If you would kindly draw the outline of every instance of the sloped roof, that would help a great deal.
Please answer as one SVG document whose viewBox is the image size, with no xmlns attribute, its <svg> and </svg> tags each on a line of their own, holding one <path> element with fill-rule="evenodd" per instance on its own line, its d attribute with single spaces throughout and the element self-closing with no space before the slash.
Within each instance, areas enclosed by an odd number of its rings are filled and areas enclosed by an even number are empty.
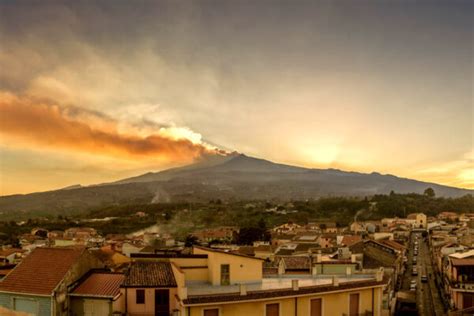
<svg viewBox="0 0 474 316">
<path fill-rule="evenodd" d="M 285 264 L 285 268 L 288 269 L 310 269 L 311 265 L 311 258 L 304 256 L 299 257 L 297 256 L 286 256 L 284 257 L 280 257 L 279 260 L 283 260 Z"/>
<path fill-rule="evenodd" d="M 158 288 L 169 287 L 177 287 L 175 279 L 170 262 L 139 262 L 139 261 L 132 264 L 128 273 L 122 285 L 124 287 L 154 287 Z"/>
<path fill-rule="evenodd" d="M 399 243 L 395 241 L 391 240 L 382 240 L 381 243 L 397 250 L 402 251 L 405 249 L 406 249 L 406 247 Z"/>
<path fill-rule="evenodd" d="M 81 282 L 79 286 L 75 288 L 71 294 L 77 296 L 83 296 L 106 297 L 113 298 L 117 296 L 120 292 L 120 286 L 126 277 L 122 274 L 104 273 L 94 272 L 89 275 L 86 279 Z"/>
<path fill-rule="evenodd" d="M 342 239 L 341 243 L 347 246 L 350 246 L 362 240 L 362 237 L 359 235 L 345 235 Z"/>
<path fill-rule="evenodd" d="M 0 291 L 44 295 L 51 295 L 56 286 L 60 283 L 67 273 L 78 260 L 85 251 L 85 248 L 36 248 L 32 253 L 23 260 L 0 284 Z"/>
<path fill-rule="evenodd" d="M 256 247 L 255 247 L 254 251 L 257 252 L 271 252 L 273 253 L 276 247 L 269 245 L 260 245 Z"/>
</svg>

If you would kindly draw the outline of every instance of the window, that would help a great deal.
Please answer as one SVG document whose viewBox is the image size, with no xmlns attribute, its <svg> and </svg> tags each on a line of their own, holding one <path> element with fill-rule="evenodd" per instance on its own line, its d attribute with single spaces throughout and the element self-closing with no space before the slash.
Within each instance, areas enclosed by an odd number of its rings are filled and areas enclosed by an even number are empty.
<svg viewBox="0 0 474 316">
<path fill-rule="evenodd" d="M 318 298 L 319 299 L 312 299 L 310 302 L 310 315 L 313 316 L 321 316 L 322 314 L 322 299 Z"/>
<path fill-rule="evenodd" d="M 205 309 L 204 312 L 204 316 L 219 316 L 219 309 L 217 308 L 213 308 L 215 309 Z"/>
<path fill-rule="evenodd" d="M 230 285 L 230 265 L 228 264 L 222 264 L 221 267 L 221 285 Z"/>
<path fill-rule="evenodd" d="M 145 302 L 145 290 L 143 289 L 137 289 L 136 292 L 136 304 L 144 304 Z"/>
<path fill-rule="evenodd" d="M 274 303 L 272 304 L 267 304 L 266 307 L 266 316 L 279 316 L 279 305 L 278 303 Z"/>
<path fill-rule="evenodd" d="M 349 315 L 352 316 L 357 316 L 359 313 L 359 293 L 352 293 L 354 294 L 350 294 L 350 308 Z"/>
</svg>

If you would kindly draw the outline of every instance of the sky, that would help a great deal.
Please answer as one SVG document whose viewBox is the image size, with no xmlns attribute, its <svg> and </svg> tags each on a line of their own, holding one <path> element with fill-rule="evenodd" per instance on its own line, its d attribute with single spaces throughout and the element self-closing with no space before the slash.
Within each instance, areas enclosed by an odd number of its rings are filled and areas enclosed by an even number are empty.
<svg viewBox="0 0 474 316">
<path fill-rule="evenodd" d="M 208 157 L 235 151 L 277 162 L 316 168 L 333 168 L 363 172 L 374 171 L 474 190 L 473 41 L 474 2 L 469 0 L 423 1 L 390 1 L 386 0 L 336 1 L 237 0 L 229 1 L 46 1 L 0 1 L 0 195 L 50 190 L 77 184 L 87 185 L 112 181 L 139 174 L 188 164 Z"/>
</svg>

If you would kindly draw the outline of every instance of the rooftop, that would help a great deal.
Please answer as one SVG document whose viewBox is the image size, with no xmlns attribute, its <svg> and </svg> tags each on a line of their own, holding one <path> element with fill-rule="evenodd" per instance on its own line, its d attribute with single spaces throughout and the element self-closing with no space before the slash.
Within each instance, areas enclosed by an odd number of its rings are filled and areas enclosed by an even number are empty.
<svg viewBox="0 0 474 316">
<path fill-rule="evenodd" d="M 337 287 L 333 284 L 333 280 L 332 276 L 324 276 L 320 275 L 316 276 L 292 275 L 286 275 L 276 278 L 263 278 L 262 282 L 246 284 L 247 295 L 240 295 L 240 285 L 220 286 L 215 286 L 201 282 L 187 282 L 186 284 L 188 291 L 188 298 L 183 302 L 186 304 L 194 304 L 210 302 L 229 301 L 264 298 L 312 293 L 374 285 L 382 285 L 385 281 L 377 281 L 374 274 L 368 275 L 357 274 L 338 278 L 339 284 Z M 298 279 L 298 290 L 293 290 L 292 283 L 293 279 Z"/>
<path fill-rule="evenodd" d="M 165 288 L 172 287 L 177 287 L 177 286 L 172 269 L 170 262 L 142 262 L 138 261 L 131 264 L 131 266 L 128 272 L 122 285 L 122 287 L 161 287 Z"/>
<path fill-rule="evenodd" d="M 120 286 L 126 277 L 122 274 L 118 274 L 99 272 L 94 272 L 87 276 L 74 290 L 70 295 L 77 296 L 83 296 L 106 297 L 113 298 L 120 294 Z"/>
<path fill-rule="evenodd" d="M 34 294 L 41 295 L 51 295 L 55 288 L 60 283 L 67 273 L 78 260 L 86 249 L 82 248 L 36 248 L 0 283 L 0 292 L 4 291 L 9 292 Z"/>
</svg>

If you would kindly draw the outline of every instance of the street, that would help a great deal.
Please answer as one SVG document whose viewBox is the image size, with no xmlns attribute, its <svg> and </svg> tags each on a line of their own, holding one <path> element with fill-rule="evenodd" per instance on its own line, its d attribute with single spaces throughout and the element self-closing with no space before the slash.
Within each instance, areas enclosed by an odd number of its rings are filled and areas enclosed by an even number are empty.
<svg viewBox="0 0 474 316">
<path fill-rule="evenodd" d="M 439 294 L 434 281 L 432 264 L 431 264 L 429 248 L 420 233 L 414 233 L 411 237 L 407 254 L 408 259 L 407 264 L 407 268 L 403 276 L 401 291 L 410 291 L 410 284 L 412 280 L 416 280 L 416 298 L 419 315 L 428 316 L 437 315 L 445 315 L 443 305 L 440 299 Z M 416 264 L 413 264 L 415 241 L 418 241 L 418 252 Z M 413 267 L 417 268 L 418 275 L 414 276 L 412 275 Z M 422 282 L 421 280 L 424 275 L 427 277 L 427 282 Z"/>
</svg>

